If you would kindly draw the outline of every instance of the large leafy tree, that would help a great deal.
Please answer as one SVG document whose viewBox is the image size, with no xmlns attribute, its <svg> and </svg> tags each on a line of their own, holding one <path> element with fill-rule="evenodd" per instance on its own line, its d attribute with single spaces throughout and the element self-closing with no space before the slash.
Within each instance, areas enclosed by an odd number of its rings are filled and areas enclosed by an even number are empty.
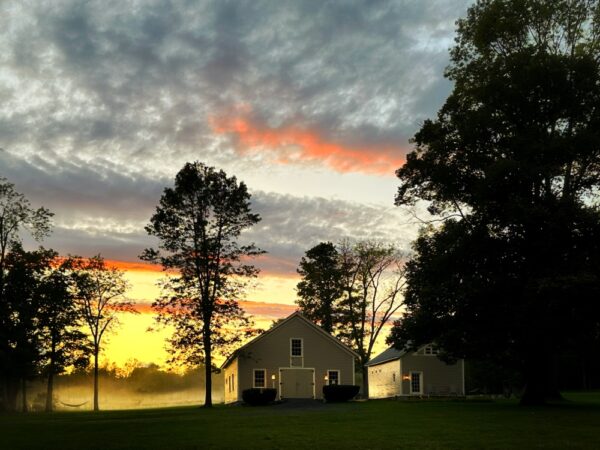
<svg viewBox="0 0 600 450">
<path fill-rule="evenodd" d="M 337 312 L 337 305 L 342 293 L 342 276 L 340 264 L 340 255 L 332 242 L 322 242 L 307 251 L 301 260 L 297 271 L 302 280 L 297 284 L 298 305 L 306 317 L 320 324 L 323 329 L 329 333 L 333 333 L 334 324 L 338 322 L 335 316 Z"/>
<path fill-rule="evenodd" d="M 99 411 L 99 357 L 106 334 L 119 325 L 119 313 L 136 313 L 133 303 L 124 296 L 130 286 L 124 277 L 124 272 L 115 267 L 108 266 L 102 256 L 98 255 L 90 258 L 74 258 L 70 264 L 75 281 L 75 298 L 77 309 L 80 314 L 90 336 L 94 370 L 93 411 Z"/>
<path fill-rule="evenodd" d="M 11 248 L 20 248 L 20 233 L 24 228 L 37 240 L 42 239 L 49 234 L 51 226 L 50 221 L 52 214 L 46 208 L 33 209 L 25 196 L 16 191 L 14 185 L 0 176 L 0 390 L 0 409 L 14 409 L 14 397 L 16 378 L 15 378 L 10 356 L 12 348 L 10 343 L 14 338 L 10 333 L 13 318 L 12 311 L 13 306 L 8 304 L 6 288 L 6 278 L 8 274 L 7 258 Z"/>
<path fill-rule="evenodd" d="M 559 350 L 598 334 L 598 287 L 600 283 L 600 222 L 596 198 L 600 185 L 600 7 L 596 0 L 479 0 L 458 23 L 458 33 L 446 76 L 454 82 L 454 89 L 435 119 L 426 121 L 414 139 L 416 147 L 397 174 L 401 181 L 396 200 L 397 205 L 411 205 L 422 199 L 430 202 L 430 211 L 448 219 L 441 227 L 425 230 L 415 245 L 416 256 L 408 266 L 407 316 L 396 324 L 392 340 L 399 346 L 435 340 L 445 349 L 447 357 L 486 356 L 520 368 L 526 382 L 522 403 L 540 403 L 555 391 L 552 381 L 552 357 Z"/>
<path fill-rule="evenodd" d="M 161 264 L 165 270 L 173 272 L 165 282 L 164 296 L 156 300 L 153 306 L 159 316 L 159 322 L 174 326 L 174 333 L 170 341 L 176 352 L 175 356 L 184 362 L 191 364 L 203 363 L 205 367 L 205 407 L 212 406 L 212 389 L 213 351 L 224 354 L 250 331 L 251 323 L 237 303 L 244 290 L 247 281 L 258 274 L 258 268 L 246 263 L 248 258 L 264 253 L 253 244 L 241 245 L 237 241 L 242 232 L 260 221 L 259 215 L 251 212 L 250 195 L 245 184 L 234 177 L 229 177 L 222 171 L 198 162 L 186 164 L 176 176 L 174 188 L 165 188 L 159 204 L 146 229 L 149 234 L 157 237 L 160 241 L 159 250 L 149 249 L 142 254 L 143 259 Z"/>
</svg>

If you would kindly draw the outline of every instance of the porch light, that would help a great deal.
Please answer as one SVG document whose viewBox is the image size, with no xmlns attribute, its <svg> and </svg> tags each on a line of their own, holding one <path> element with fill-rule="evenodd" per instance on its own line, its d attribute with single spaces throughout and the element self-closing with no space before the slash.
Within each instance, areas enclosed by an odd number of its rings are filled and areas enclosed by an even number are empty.
<svg viewBox="0 0 600 450">
<path fill-rule="evenodd" d="M 409 374 L 405 374 L 402 376 L 402 380 L 406 381 L 410 381 L 411 378 Z"/>
<path fill-rule="evenodd" d="M 274 374 L 271 375 L 272 384 L 272 388 L 275 388 L 275 385 L 276 375 Z"/>
</svg>

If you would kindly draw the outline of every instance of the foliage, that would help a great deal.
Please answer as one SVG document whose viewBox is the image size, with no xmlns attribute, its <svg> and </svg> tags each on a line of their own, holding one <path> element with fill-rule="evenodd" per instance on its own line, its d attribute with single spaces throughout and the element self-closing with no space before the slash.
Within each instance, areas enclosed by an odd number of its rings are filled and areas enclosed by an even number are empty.
<svg viewBox="0 0 600 450">
<path fill-rule="evenodd" d="M 599 334 L 600 224 L 596 197 L 600 183 L 600 7 L 597 2 L 585 0 L 479 0 L 458 23 L 458 34 L 446 75 L 454 84 L 454 89 L 435 119 L 426 121 L 414 138 L 416 148 L 397 172 L 401 182 L 396 199 L 397 205 L 411 205 L 422 199 L 430 202 L 430 211 L 447 219 L 440 227 L 425 229 L 415 244 L 416 257 L 407 266 L 406 317 L 397 324 L 392 340 L 398 346 L 436 341 L 452 357 L 488 358 L 519 369 L 527 382 L 523 403 L 538 403 L 556 391 L 552 385 L 552 358 L 560 348 L 575 346 Z"/>
<path fill-rule="evenodd" d="M 324 399 L 328 402 L 345 402 L 353 399 L 358 394 L 360 390 L 360 386 L 356 385 L 323 385 L 323 391 Z"/>
<path fill-rule="evenodd" d="M 123 272 L 116 268 L 107 266 L 103 257 L 98 255 L 87 259 L 73 258 L 72 265 L 76 288 L 75 295 L 77 305 L 89 332 L 92 343 L 92 353 L 94 364 L 94 410 L 98 411 L 98 357 L 102 347 L 103 339 L 106 333 L 118 325 L 118 313 L 124 312 L 135 313 L 134 304 L 123 296 L 129 287 Z"/>
<path fill-rule="evenodd" d="M 298 305 L 307 318 L 318 323 L 327 333 L 332 333 L 334 325 L 338 320 L 335 316 L 337 309 L 336 302 L 340 299 L 342 292 L 342 276 L 338 252 L 332 242 L 322 242 L 308 250 L 301 260 L 297 271 L 302 280 L 297 284 Z"/>
<path fill-rule="evenodd" d="M 11 249 L 21 252 L 19 231 L 24 228 L 37 240 L 41 240 L 50 233 L 50 219 L 53 214 L 43 207 L 36 209 L 31 208 L 29 201 L 14 189 L 14 185 L 10 183 L 4 178 L 0 177 L 0 387 L 2 394 L 1 398 L 0 409 L 15 409 L 15 393 L 16 373 L 12 365 L 14 338 L 11 334 L 13 327 L 13 316 L 16 306 L 14 300 L 10 306 L 7 296 L 6 278 L 9 270 L 7 258 Z M 21 326 L 21 339 L 31 340 L 31 336 L 25 337 L 24 326 Z M 27 302 L 28 308 L 32 306 L 30 301 Z M 23 318 L 29 314 L 23 312 Z M 26 288 L 23 284 L 21 288 Z"/>
<path fill-rule="evenodd" d="M 267 405 L 275 401 L 277 394 L 277 389 L 271 388 L 250 388 L 242 391 L 242 398 L 244 402 L 252 406 L 262 406 Z"/>
<path fill-rule="evenodd" d="M 260 221 L 260 216 L 251 212 L 249 192 L 245 184 L 211 167 L 197 162 L 186 164 L 176 176 L 174 188 L 165 188 L 155 213 L 145 231 L 159 239 L 159 250 L 147 249 L 141 259 L 161 264 L 166 271 L 176 271 L 176 275 L 170 275 L 163 283 L 163 295 L 153 303 L 153 307 L 158 314 L 158 323 L 172 326 L 174 330 L 170 342 L 175 352 L 174 359 L 189 364 L 206 364 L 206 406 L 212 406 L 210 372 L 213 367 L 212 356 L 213 350 L 225 354 L 232 346 L 252 334 L 252 323 L 236 301 L 243 295 L 249 279 L 257 276 L 258 269 L 244 261 L 262 253 L 254 244 L 240 245 L 237 240 L 242 232 Z"/>
<path fill-rule="evenodd" d="M 374 345 L 384 327 L 401 306 L 401 291 L 404 285 L 403 261 L 399 252 L 394 246 L 372 241 L 362 241 L 352 245 L 349 241 L 342 241 L 336 248 L 330 243 L 322 243 L 309 250 L 301 261 L 299 271 L 303 278 L 299 285 L 298 293 L 301 298 L 297 302 L 302 312 L 309 318 L 324 326 L 330 322 L 333 333 L 359 355 L 359 366 L 364 367 L 371 357 Z M 366 369 L 363 370 L 363 392 L 366 397 L 368 391 Z"/>
</svg>

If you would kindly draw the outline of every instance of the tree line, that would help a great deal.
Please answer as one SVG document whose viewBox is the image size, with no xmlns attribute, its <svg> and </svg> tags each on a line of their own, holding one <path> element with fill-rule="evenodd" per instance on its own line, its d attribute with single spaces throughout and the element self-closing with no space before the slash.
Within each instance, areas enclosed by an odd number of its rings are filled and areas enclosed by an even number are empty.
<svg viewBox="0 0 600 450">
<path fill-rule="evenodd" d="M 94 409 L 98 411 L 98 359 L 105 333 L 118 323 L 117 311 L 133 311 L 132 304 L 122 297 L 128 287 L 121 271 L 108 267 L 101 256 L 86 258 L 76 256 L 60 257 L 56 250 L 41 248 L 27 252 L 22 245 L 20 230 L 27 230 L 36 241 L 50 235 L 52 213 L 44 208 L 33 209 L 28 200 L 5 179 L 0 178 L 0 358 L 1 410 L 16 411 L 18 393 L 21 393 L 23 411 L 27 410 L 27 381 L 42 377 L 47 380 L 46 411 L 52 411 L 54 396 L 54 378 L 72 367 L 86 367 L 93 359 L 94 375 Z"/>
</svg>

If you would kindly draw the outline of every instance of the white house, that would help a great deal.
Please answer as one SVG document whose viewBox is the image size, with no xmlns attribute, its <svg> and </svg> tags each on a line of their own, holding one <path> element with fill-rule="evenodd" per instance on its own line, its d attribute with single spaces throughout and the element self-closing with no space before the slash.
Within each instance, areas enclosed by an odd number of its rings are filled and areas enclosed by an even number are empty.
<svg viewBox="0 0 600 450">
<path fill-rule="evenodd" d="M 277 388 L 279 399 L 294 398 L 322 399 L 322 388 L 324 384 L 355 384 L 354 362 L 357 355 L 338 340 L 307 319 L 300 312 L 296 312 L 234 352 L 221 367 L 224 371 L 225 389 L 225 403 L 241 401 L 243 390 L 250 388 Z"/>
<path fill-rule="evenodd" d="M 421 346 L 417 351 L 397 350 L 393 348 L 388 349 L 368 362 L 368 381 L 370 398 L 383 398 L 399 396 L 461 396 L 465 395 L 464 378 L 464 360 L 459 360 L 453 364 L 448 364 L 437 358 L 438 352 L 436 347 L 432 345 Z"/>
</svg>

